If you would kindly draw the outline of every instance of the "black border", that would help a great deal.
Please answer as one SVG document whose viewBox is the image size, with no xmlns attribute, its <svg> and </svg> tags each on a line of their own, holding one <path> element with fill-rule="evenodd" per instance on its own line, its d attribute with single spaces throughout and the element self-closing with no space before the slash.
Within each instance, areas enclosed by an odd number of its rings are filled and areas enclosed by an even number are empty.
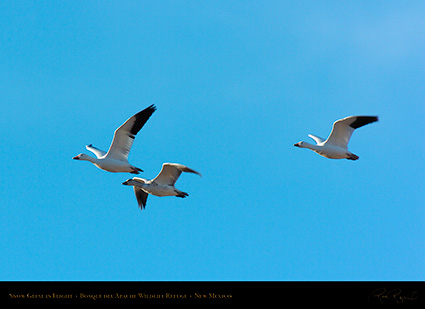
<svg viewBox="0 0 425 309">
<path fill-rule="evenodd" d="M 2 281 L 1 286 L 1 301 L 11 307 L 26 305 L 107 305 L 130 305 L 195 304 L 199 305 L 212 304 L 221 305 L 250 304 L 297 305 L 309 304 L 314 305 L 328 304 L 343 305 L 393 304 L 416 305 L 425 305 L 425 282 L 418 281 L 412 282 L 369 281 L 365 282 L 340 282 L 332 281 L 322 282 L 278 281 L 253 282 L 231 281 L 227 282 L 219 281 L 149 282 L 112 282 L 98 281 L 66 282 L 62 281 L 30 282 Z"/>
</svg>

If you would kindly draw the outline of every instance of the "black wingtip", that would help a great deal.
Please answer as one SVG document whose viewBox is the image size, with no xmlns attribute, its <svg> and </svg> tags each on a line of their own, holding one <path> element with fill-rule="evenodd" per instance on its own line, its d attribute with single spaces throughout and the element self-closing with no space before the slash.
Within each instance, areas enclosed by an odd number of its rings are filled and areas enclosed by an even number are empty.
<svg viewBox="0 0 425 309">
<path fill-rule="evenodd" d="M 157 109 L 155 105 L 153 104 L 149 106 L 148 109 L 151 109 L 155 111 Z"/>
<path fill-rule="evenodd" d="M 157 109 L 157 107 L 153 104 L 151 105 L 145 109 L 140 112 L 151 112 L 152 115 Z"/>
<path fill-rule="evenodd" d="M 356 129 L 371 123 L 378 121 L 378 116 L 358 116 L 354 122 L 350 124 L 350 127 Z"/>
<path fill-rule="evenodd" d="M 134 135 L 138 135 L 137 134 L 147 121 L 156 110 L 156 107 L 153 103 L 152 105 L 148 107 L 136 114 L 135 113 L 136 120 L 134 123 L 133 127 L 131 128 L 130 133 Z"/>
</svg>

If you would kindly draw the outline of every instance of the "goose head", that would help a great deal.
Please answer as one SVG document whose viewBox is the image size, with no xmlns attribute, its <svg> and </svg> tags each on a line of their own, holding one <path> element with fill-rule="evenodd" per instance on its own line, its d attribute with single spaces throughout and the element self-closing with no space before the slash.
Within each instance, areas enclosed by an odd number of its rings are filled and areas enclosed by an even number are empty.
<svg viewBox="0 0 425 309">
<path fill-rule="evenodd" d="M 139 185 L 145 184 L 146 181 L 144 179 L 140 178 L 135 178 L 131 179 L 127 179 L 124 183 L 123 181 L 122 185 L 133 186 L 141 186 Z"/>
<path fill-rule="evenodd" d="M 85 160 L 90 161 L 90 159 L 91 157 L 83 153 L 80 154 L 72 158 L 75 160 Z"/>
</svg>

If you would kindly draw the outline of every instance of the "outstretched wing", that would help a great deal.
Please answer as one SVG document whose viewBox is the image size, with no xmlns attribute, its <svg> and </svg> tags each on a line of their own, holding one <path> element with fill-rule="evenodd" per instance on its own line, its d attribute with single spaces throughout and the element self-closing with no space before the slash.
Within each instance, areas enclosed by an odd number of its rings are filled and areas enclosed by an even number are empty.
<svg viewBox="0 0 425 309">
<path fill-rule="evenodd" d="M 326 142 L 328 144 L 330 144 L 345 148 L 346 148 L 354 130 L 370 123 L 378 121 L 378 117 L 374 116 L 351 116 L 336 121 L 333 125 L 333 128 Z"/>
<path fill-rule="evenodd" d="M 308 134 L 308 136 L 314 140 L 315 140 L 316 144 L 319 144 L 324 142 L 326 140 L 322 138 L 314 135 L 312 134 Z"/>
<path fill-rule="evenodd" d="M 105 155 L 106 153 L 106 152 L 95 147 L 90 144 L 91 145 L 86 145 L 86 149 L 90 151 L 95 154 L 97 158 L 99 158 Z"/>
<path fill-rule="evenodd" d="M 198 172 L 183 165 L 175 163 L 164 163 L 160 172 L 160 173 L 152 180 L 158 184 L 175 186 L 174 185 L 181 174 L 183 172 L 195 173 L 201 176 L 202 175 Z"/>
<path fill-rule="evenodd" d="M 156 108 L 153 104 L 147 108 L 132 116 L 118 128 L 115 131 L 113 140 L 106 156 L 112 158 L 126 162 L 127 162 L 129 152 L 133 144 L 135 136 L 140 130 L 144 125 L 156 109 Z"/>
<path fill-rule="evenodd" d="M 139 188 L 141 187 L 133 186 L 136 197 L 139 207 L 141 210 L 145 209 L 148 196 L 148 192 L 147 194 L 143 189 Z"/>
</svg>

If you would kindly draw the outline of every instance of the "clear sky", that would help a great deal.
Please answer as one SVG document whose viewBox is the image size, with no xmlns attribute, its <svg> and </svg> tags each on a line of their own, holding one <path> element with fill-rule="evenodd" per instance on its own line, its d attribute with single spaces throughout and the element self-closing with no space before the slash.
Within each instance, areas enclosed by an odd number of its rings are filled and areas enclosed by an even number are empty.
<svg viewBox="0 0 425 309">
<path fill-rule="evenodd" d="M 99 1 L 0 1 L 0 136 L 1 222 L 0 280 L 408 280 L 425 280 L 425 154 L 424 128 L 425 100 L 425 2 L 418 1 Z M 86 162 L 71 160 L 89 144 L 107 150 L 114 130 L 130 116 L 154 103 L 158 108 L 136 138 L 128 160 L 145 171 L 141 177 L 154 178 L 164 162 L 182 163 L 202 173 L 203 177 L 184 173 L 175 186 L 189 194 L 188 199 L 149 197 L 146 210 L 140 212 L 132 188 L 121 185 L 131 174 L 105 172 Z M 351 115 L 379 115 L 380 121 L 358 129 L 350 140 L 349 149 L 361 158 L 357 161 L 326 159 L 309 150 L 292 147 L 310 133 L 327 137 L 335 120 Z"/>
</svg>

